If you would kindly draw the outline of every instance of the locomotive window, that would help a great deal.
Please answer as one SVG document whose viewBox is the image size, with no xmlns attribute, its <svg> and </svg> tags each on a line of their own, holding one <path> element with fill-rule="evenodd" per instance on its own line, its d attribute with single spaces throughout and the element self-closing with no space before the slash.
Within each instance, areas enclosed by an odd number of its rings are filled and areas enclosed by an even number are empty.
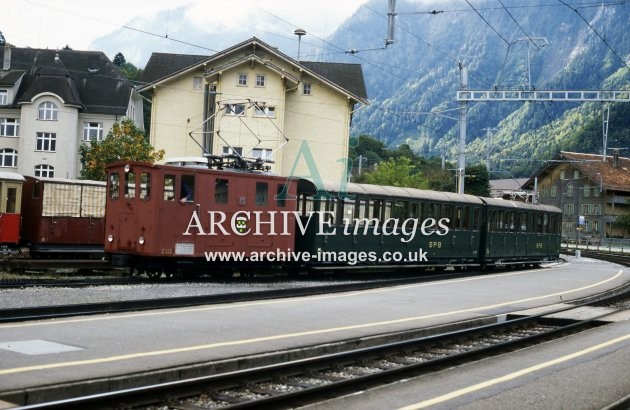
<svg viewBox="0 0 630 410">
<path fill-rule="evenodd" d="M 125 173 L 125 198 L 129 199 L 130 198 L 134 198 L 135 196 L 135 190 L 136 186 L 135 179 L 135 173 L 133 172 L 129 172 Z"/>
<path fill-rule="evenodd" d="M 527 230 L 527 214 L 523 212 L 519 214 L 519 219 L 520 231 L 522 232 L 526 232 Z"/>
<path fill-rule="evenodd" d="M 537 213 L 536 216 L 536 232 L 538 233 L 542 233 L 543 231 L 543 220 L 542 215 L 541 213 Z"/>
<path fill-rule="evenodd" d="M 180 202 L 190 202 L 194 201 L 195 183 L 195 179 L 194 175 L 181 175 L 180 196 Z"/>
<path fill-rule="evenodd" d="M 120 186 L 119 174 L 117 173 L 112 173 L 110 174 L 109 183 L 109 194 L 111 199 L 115 199 L 119 197 Z"/>
<path fill-rule="evenodd" d="M 146 173 L 141 173 L 140 176 L 140 198 L 143 199 L 149 199 L 150 193 L 150 174 Z"/>
<path fill-rule="evenodd" d="M 284 190 L 288 188 L 285 184 L 278 184 L 277 189 L 277 193 L 275 198 L 277 207 L 286 207 L 286 199 L 288 195 L 287 191 Z"/>
<path fill-rule="evenodd" d="M 176 176 L 168 174 L 164 176 L 164 178 L 163 199 L 166 201 L 174 201 L 174 191 L 175 181 L 175 177 Z"/>
<path fill-rule="evenodd" d="M 543 214 L 543 233 L 549 233 L 549 215 L 547 214 Z"/>
<path fill-rule="evenodd" d="M 224 204 L 228 202 L 229 184 L 228 180 L 224 179 L 215 179 L 215 202 Z"/>
<path fill-rule="evenodd" d="M 268 202 L 268 183 L 264 182 L 256 182 L 256 192 L 255 197 L 256 205 L 259 206 L 266 206 Z"/>
</svg>

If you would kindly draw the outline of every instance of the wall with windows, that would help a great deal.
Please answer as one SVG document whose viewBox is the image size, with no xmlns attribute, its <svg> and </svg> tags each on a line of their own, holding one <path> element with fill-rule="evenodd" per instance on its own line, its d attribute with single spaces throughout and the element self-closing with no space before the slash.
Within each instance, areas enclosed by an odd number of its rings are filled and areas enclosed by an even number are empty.
<svg viewBox="0 0 630 410">
<path fill-rule="evenodd" d="M 323 180 L 342 182 L 347 172 L 347 163 L 350 117 L 354 107 L 347 94 L 328 82 L 296 68 L 291 62 L 271 53 L 257 49 L 255 54 L 269 64 L 247 58 L 249 51 L 228 53 L 207 64 L 173 76 L 152 86 L 151 144 L 157 149 L 165 149 L 167 158 L 182 157 L 199 157 L 203 151 L 188 135 L 190 131 L 196 130 L 193 136 L 203 146 L 202 124 L 205 84 L 216 86 L 215 103 L 211 106 L 215 111 L 212 153 L 218 155 L 235 151 L 246 157 L 268 157 L 273 153 L 271 171 L 281 175 L 320 176 Z M 285 146 L 285 136 L 289 141 Z"/>
<path fill-rule="evenodd" d="M 52 94 L 43 94 L 33 99 L 31 104 L 22 104 L 20 130 L 18 172 L 24 174 L 44 177 L 75 178 L 78 174 L 77 154 L 79 142 L 76 137 L 78 125 L 78 108 L 66 106 L 60 98 Z"/>
<path fill-rule="evenodd" d="M 21 134 L 20 119 L 20 114 L 19 110 L 11 109 L 0 109 L 0 170 L 12 172 L 18 172 L 19 156 L 19 138 Z"/>
</svg>

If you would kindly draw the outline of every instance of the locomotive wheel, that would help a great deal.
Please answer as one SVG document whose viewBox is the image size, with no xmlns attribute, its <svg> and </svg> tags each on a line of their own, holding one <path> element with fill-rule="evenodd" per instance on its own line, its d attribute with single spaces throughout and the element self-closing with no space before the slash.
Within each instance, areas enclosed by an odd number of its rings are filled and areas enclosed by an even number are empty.
<svg viewBox="0 0 630 410">
<path fill-rule="evenodd" d="M 162 276 L 162 272 L 160 271 L 146 271 L 144 272 L 149 279 L 158 279 Z"/>
</svg>

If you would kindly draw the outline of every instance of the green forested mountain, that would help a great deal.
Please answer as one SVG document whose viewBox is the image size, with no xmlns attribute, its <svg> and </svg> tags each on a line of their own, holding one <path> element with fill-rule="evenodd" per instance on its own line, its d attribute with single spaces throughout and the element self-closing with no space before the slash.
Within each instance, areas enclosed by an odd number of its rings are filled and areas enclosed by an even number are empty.
<svg viewBox="0 0 630 410">
<path fill-rule="evenodd" d="M 395 43 L 384 47 L 387 30 L 387 1 L 371 0 L 362 7 L 335 32 L 329 42 L 337 47 L 344 60 L 362 63 L 371 105 L 356 112 L 353 119 L 353 135 L 369 134 L 393 146 L 406 143 L 422 155 L 435 156 L 444 153 L 450 160 L 455 158 L 458 136 L 456 92 L 459 86 L 459 61 L 469 66 L 469 89 L 528 89 L 530 82 L 527 77 L 528 51 L 531 70 L 531 87 L 537 89 L 573 90 L 630 89 L 630 30 L 630 4 L 624 1 L 551 0 L 504 0 L 396 1 Z M 468 119 L 468 164 L 486 156 L 486 128 L 494 129 L 490 142 L 491 170 L 504 170 L 514 176 L 526 174 L 560 150 L 594 153 L 602 153 L 602 103 L 503 103 L 470 103 Z M 608 141 L 608 147 L 630 147 L 630 103 L 611 104 Z"/>
</svg>

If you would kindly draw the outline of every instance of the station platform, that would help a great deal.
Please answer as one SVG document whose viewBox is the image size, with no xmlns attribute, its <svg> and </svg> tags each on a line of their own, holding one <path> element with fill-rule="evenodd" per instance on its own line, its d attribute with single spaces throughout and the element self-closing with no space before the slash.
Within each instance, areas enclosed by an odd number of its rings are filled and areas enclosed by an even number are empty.
<svg viewBox="0 0 630 410">
<path fill-rule="evenodd" d="M 464 325 L 470 321 L 492 322 L 509 313 L 562 303 L 630 285 L 630 270 L 614 264 L 583 258 L 572 258 L 569 262 L 549 265 L 541 269 L 496 272 L 481 276 L 327 295 L 117 314 L 4 324 L 0 325 L 0 400 L 20 404 L 35 403 L 49 398 L 52 392 L 60 396 L 86 394 L 131 387 L 135 384 L 164 382 L 177 378 L 200 376 L 209 370 L 224 371 L 240 364 L 238 358 L 256 355 L 262 364 L 267 360 L 277 360 L 288 351 L 294 358 L 301 349 L 324 344 L 333 346 L 341 340 L 372 338 L 385 333 L 430 329 L 442 331 Z"/>
</svg>

